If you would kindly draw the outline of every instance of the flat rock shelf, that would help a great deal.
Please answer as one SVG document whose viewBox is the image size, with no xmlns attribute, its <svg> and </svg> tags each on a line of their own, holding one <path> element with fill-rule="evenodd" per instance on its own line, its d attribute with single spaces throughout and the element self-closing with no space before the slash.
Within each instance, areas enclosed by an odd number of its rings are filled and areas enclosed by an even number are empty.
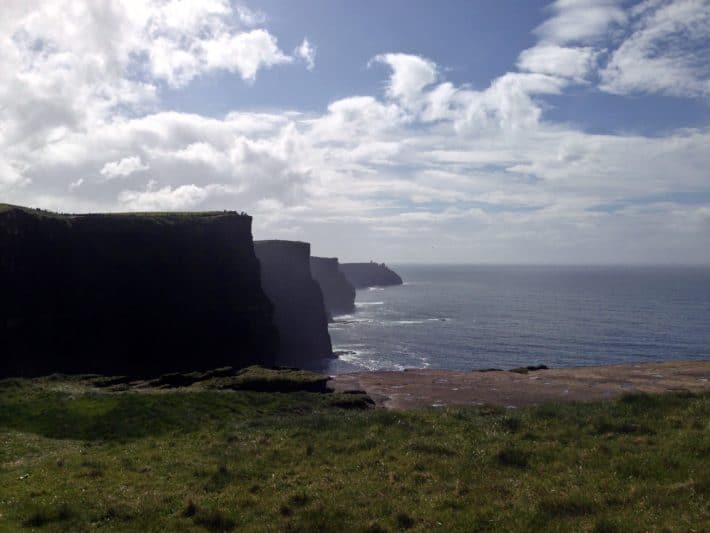
<svg viewBox="0 0 710 533">
<path fill-rule="evenodd" d="M 647 363 L 534 370 L 522 369 L 509 370 L 459 371 L 423 369 L 411 369 L 397 372 L 383 371 L 342 374 L 331 377 L 331 385 L 336 391 L 363 390 L 379 404 L 390 409 L 405 409 L 430 406 L 436 407 L 490 404 L 512 408 L 551 402 L 589 401 L 615 398 L 630 393 L 699 392 L 710 391 L 710 361 L 671 361 Z"/>
</svg>

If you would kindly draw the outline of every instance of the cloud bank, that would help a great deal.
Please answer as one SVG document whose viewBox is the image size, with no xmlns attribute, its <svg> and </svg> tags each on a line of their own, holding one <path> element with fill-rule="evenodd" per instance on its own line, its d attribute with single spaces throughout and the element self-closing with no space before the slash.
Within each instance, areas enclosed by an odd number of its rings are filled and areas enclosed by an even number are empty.
<svg viewBox="0 0 710 533">
<path fill-rule="evenodd" d="M 391 52 L 373 57 L 369 67 L 383 74 L 382 94 L 354 95 L 331 102 L 321 113 L 236 111 L 219 118 L 159 109 L 161 86 L 186 89 L 193 80 L 219 70 L 235 74 L 247 83 L 257 83 L 260 70 L 296 62 L 312 70 L 316 47 L 306 39 L 289 55 L 264 25 L 267 15 L 220 0 L 131 2 L 131 9 L 119 2 L 10 1 L 0 22 L 0 54 L 8 64 L 0 74 L 0 199 L 64 211 L 126 210 L 239 209 L 254 214 L 256 237 L 282 236 L 313 241 L 314 252 L 356 259 L 505 262 L 668 261 L 710 262 L 710 132 L 708 128 L 679 130 L 656 136 L 633 134 L 591 134 L 570 125 L 546 120 L 546 98 L 580 88 L 620 95 L 641 93 L 707 99 L 710 54 L 699 54 L 710 35 L 708 2 L 700 0 L 646 1 L 631 7 L 612 1 L 559 0 L 549 7 L 549 19 L 534 30 L 539 42 L 521 53 L 512 69 L 480 89 L 446 81 L 446 67 L 427 57 Z M 55 24 L 61 14 L 67 24 Z"/>
</svg>

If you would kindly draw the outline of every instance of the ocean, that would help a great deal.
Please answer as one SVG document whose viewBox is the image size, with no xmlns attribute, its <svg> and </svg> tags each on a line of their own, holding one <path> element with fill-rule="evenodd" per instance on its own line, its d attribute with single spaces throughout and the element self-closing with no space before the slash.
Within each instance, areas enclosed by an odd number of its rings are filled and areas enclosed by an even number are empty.
<svg viewBox="0 0 710 533">
<path fill-rule="evenodd" d="M 552 367 L 563 367 L 680 359 L 710 359 L 710 267 L 554 266 L 455 266 L 391 265 L 406 282 L 401 286 L 357 290 L 356 313 L 337 317 L 329 329 L 335 351 L 341 352 L 339 359 L 331 361 L 328 370 L 331 374 L 367 370 L 401 370 L 405 368 L 468 369 L 497 368 L 503 369 L 542 364 Z"/>
</svg>

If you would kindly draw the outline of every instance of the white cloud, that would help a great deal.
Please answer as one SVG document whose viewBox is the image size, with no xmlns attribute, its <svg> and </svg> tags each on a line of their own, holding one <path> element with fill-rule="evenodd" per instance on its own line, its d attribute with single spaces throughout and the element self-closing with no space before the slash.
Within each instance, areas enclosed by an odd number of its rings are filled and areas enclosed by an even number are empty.
<svg viewBox="0 0 710 533">
<path fill-rule="evenodd" d="M 598 41 L 612 26 L 626 23 L 627 15 L 621 7 L 619 0 L 557 0 L 552 4 L 551 9 L 553 16 L 540 25 L 535 31 L 543 43 L 565 44 L 570 43 L 586 43 Z"/>
<path fill-rule="evenodd" d="M 191 184 L 173 188 L 169 186 L 158 188 L 155 182 L 151 180 L 144 191 L 122 191 L 118 197 L 119 204 L 132 211 L 172 211 L 192 208 L 206 199 L 209 194 L 208 189 Z"/>
<path fill-rule="evenodd" d="M 306 63 L 308 70 L 313 70 L 315 66 L 316 49 L 305 37 L 301 44 L 294 50 L 294 54 L 298 57 L 302 58 Z"/>
<path fill-rule="evenodd" d="M 519 55 L 518 70 L 502 74 L 480 89 L 444 80 L 446 71 L 429 59 L 409 54 L 382 54 L 373 60 L 387 66 L 383 94 L 358 94 L 332 101 L 322 112 L 274 111 L 265 113 L 236 110 L 220 118 L 160 109 L 160 80 L 181 87 L 205 73 L 223 69 L 252 81 L 263 68 L 301 58 L 307 66 L 310 45 L 289 57 L 279 49 L 276 38 L 227 2 L 136 2 L 133 10 L 119 4 L 67 3 L 9 4 L 0 24 L 0 52 L 7 67 L 0 72 L 0 190 L 3 200 L 66 211 L 217 209 L 238 209 L 253 213 L 256 237 L 287 236 L 314 242 L 314 249 L 350 260 L 377 255 L 383 259 L 468 261 L 662 260 L 669 249 L 681 259 L 710 261 L 710 219 L 707 202 L 674 200 L 676 193 L 708 193 L 710 130 L 671 131 L 658 136 L 588 134 L 570 125 L 551 122 L 545 113 L 546 97 L 595 80 L 595 64 L 606 57 L 599 37 L 615 26 L 624 30 L 622 45 L 652 27 L 650 13 L 661 12 L 666 4 L 622 16 L 613 2 L 557 2 L 550 23 L 539 28 L 540 43 Z M 66 27 L 52 23 L 63 10 L 69 10 Z M 593 21 L 572 20 L 591 12 Z"/>
<path fill-rule="evenodd" d="M 6 160 L 0 154 L 0 193 L 5 189 L 9 189 L 12 187 L 16 187 L 28 184 L 30 180 L 24 176 L 21 170 L 17 168 L 17 163 Z"/>
<path fill-rule="evenodd" d="M 233 72 L 238 72 L 244 80 L 254 82 L 258 70 L 281 64 L 290 63 L 294 60 L 279 49 L 276 38 L 267 31 L 262 29 L 256 29 L 251 31 L 232 35 L 224 34 L 216 38 L 201 43 L 203 51 L 201 70 L 206 71 L 221 69 Z"/>
<path fill-rule="evenodd" d="M 404 105 L 410 108 L 416 107 L 420 102 L 420 97 L 423 89 L 437 81 L 438 75 L 436 66 L 432 61 L 413 55 L 397 53 L 377 55 L 373 60 L 387 65 L 393 70 L 386 89 L 389 97 L 402 101 Z"/>
<path fill-rule="evenodd" d="M 137 172 L 149 169 L 149 165 L 144 165 L 138 156 L 124 157 L 120 160 L 106 163 L 102 168 L 100 172 L 106 179 L 111 179 L 119 177 L 125 177 Z"/>
<path fill-rule="evenodd" d="M 267 19 L 266 14 L 260 11 L 251 9 L 246 6 L 242 5 L 238 5 L 236 9 L 238 16 L 241 22 L 247 26 L 257 26 L 265 23 Z"/>
<path fill-rule="evenodd" d="M 524 51 L 519 55 L 517 67 L 526 71 L 570 78 L 581 81 L 585 79 L 590 71 L 595 67 L 595 59 L 597 54 L 592 47 L 582 47 L 574 48 L 551 45 L 539 45 Z"/>
<path fill-rule="evenodd" d="M 660 93 L 678 96 L 710 96 L 710 2 L 706 0 L 682 0 L 666 1 L 646 0 L 633 10 L 632 32 L 613 53 L 608 64 L 601 74 L 603 90 L 618 94 L 641 93 Z"/>
</svg>

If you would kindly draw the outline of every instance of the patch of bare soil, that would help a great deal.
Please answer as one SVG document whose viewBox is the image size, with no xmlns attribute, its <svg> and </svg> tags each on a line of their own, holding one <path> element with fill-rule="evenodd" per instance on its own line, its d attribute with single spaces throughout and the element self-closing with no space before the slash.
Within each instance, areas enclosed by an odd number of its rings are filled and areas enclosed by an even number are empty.
<svg viewBox="0 0 710 533">
<path fill-rule="evenodd" d="M 514 407 L 564 401 L 590 401 L 614 398 L 627 393 L 659 393 L 684 391 L 695 392 L 710 391 L 710 361 L 672 361 L 664 362 L 534 370 L 518 369 L 511 371 L 463 371 L 412 369 L 399 372 L 378 371 L 336 375 L 329 384 L 338 392 L 363 390 L 379 404 L 391 409 L 404 409 L 431 406 L 437 407 L 490 404 L 508 407 Z"/>
</svg>

